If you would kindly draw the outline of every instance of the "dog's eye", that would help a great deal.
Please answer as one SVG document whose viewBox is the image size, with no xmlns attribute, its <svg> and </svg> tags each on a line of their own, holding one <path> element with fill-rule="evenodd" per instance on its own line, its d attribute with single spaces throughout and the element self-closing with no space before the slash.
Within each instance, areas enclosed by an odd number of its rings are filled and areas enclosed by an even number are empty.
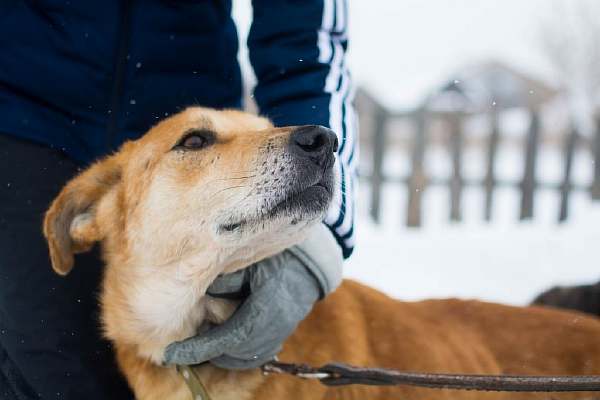
<svg viewBox="0 0 600 400">
<path fill-rule="evenodd" d="M 209 131 L 201 130 L 194 130 L 187 133 L 179 142 L 173 149 L 198 150 L 204 148 L 214 143 L 215 139 L 214 133 Z"/>
<path fill-rule="evenodd" d="M 207 140 L 204 136 L 196 135 L 193 135 L 189 136 L 183 141 L 181 145 L 184 147 L 189 148 L 200 148 L 204 146 L 206 144 Z"/>
</svg>

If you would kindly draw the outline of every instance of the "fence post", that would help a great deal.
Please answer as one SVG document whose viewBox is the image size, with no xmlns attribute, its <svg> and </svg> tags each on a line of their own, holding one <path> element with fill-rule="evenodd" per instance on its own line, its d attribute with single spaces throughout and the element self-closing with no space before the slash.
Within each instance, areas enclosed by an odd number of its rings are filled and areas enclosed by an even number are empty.
<svg viewBox="0 0 600 400">
<path fill-rule="evenodd" d="M 576 143 L 578 139 L 578 133 L 574 124 L 573 127 L 565 139 L 564 156 L 564 171 L 563 178 L 560 187 L 561 198 L 559 216 L 559 222 L 563 222 L 568 218 L 569 198 L 570 192 L 572 188 L 571 181 L 571 173 Z"/>
<path fill-rule="evenodd" d="M 414 115 L 416 128 L 414 134 L 412 154 L 412 170 L 408 182 L 408 201 L 407 218 L 406 223 L 408 227 L 419 227 L 421 224 L 421 215 L 422 193 L 425 188 L 424 158 L 426 139 L 426 109 L 422 106 Z"/>
<path fill-rule="evenodd" d="M 450 189 L 450 221 L 461 221 L 461 198 L 463 186 L 462 171 L 462 158 L 463 146 L 462 123 L 462 113 L 457 111 L 450 114 L 449 118 L 451 138 L 450 139 L 451 143 L 450 144 L 452 157 L 453 173 L 449 183 Z"/>
<path fill-rule="evenodd" d="M 538 111 L 532 108 L 531 113 L 531 122 L 526 141 L 525 167 L 521 186 L 522 195 L 521 202 L 520 220 L 530 219 L 533 217 L 534 209 L 535 173 L 536 162 L 538 149 L 540 121 Z"/>
<path fill-rule="evenodd" d="M 593 182 L 591 188 L 591 195 L 593 200 L 600 200 L 600 112 L 595 118 L 595 133 L 592 139 L 593 147 L 594 173 Z"/>
<path fill-rule="evenodd" d="M 374 222 L 379 223 L 380 221 L 381 199 L 381 193 L 384 177 L 383 166 L 383 162 L 385 154 L 386 132 L 386 128 L 388 116 L 387 111 L 378 105 L 374 114 L 375 122 L 373 141 L 373 160 L 371 180 L 371 194 L 370 213 Z"/>
<path fill-rule="evenodd" d="M 488 147 L 486 176 L 484 180 L 485 192 L 485 204 L 484 217 L 487 222 L 491 221 L 492 213 L 492 209 L 493 195 L 495 183 L 495 163 L 500 133 L 499 128 L 499 113 L 497 108 L 493 108 L 490 115 L 491 119 L 491 132 L 489 138 Z"/>
</svg>

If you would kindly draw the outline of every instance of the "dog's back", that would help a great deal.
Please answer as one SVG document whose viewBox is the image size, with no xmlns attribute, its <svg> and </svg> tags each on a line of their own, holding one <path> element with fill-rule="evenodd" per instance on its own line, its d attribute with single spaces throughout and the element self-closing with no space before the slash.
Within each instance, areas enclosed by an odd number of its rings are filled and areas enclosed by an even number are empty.
<svg viewBox="0 0 600 400">
<path fill-rule="evenodd" d="M 536 307 L 520 308 L 475 301 L 449 300 L 433 300 L 411 303 L 396 301 L 375 290 L 351 281 L 346 281 L 336 292 L 320 303 L 286 343 L 280 360 L 321 365 L 335 361 L 361 366 L 392 368 L 408 371 L 427 372 L 549 375 L 596 374 L 600 372 L 600 320 L 580 314 Z M 258 389 L 257 398 L 307 398 L 382 399 L 397 398 L 420 399 L 443 398 L 453 399 L 540 398 L 593 398 L 594 394 L 510 394 L 452 391 L 436 391 L 415 388 L 350 386 L 341 388 L 327 388 L 314 381 L 302 381 L 292 377 L 272 376 Z"/>
</svg>

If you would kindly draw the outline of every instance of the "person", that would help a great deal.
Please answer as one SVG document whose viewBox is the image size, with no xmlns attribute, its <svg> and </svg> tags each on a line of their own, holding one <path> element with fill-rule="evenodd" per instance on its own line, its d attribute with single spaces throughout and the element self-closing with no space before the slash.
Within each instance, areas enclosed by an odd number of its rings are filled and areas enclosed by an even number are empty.
<svg viewBox="0 0 600 400">
<path fill-rule="evenodd" d="M 97 292 L 102 269 L 98 250 L 77 257 L 78 268 L 65 278 L 53 274 L 41 229 L 43 214 L 60 187 L 84 166 L 118 148 L 125 140 L 137 138 L 160 119 L 193 104 L 219 108 L 242 108 L 242 81 L 237 59 L 238 39 L 231 13 L 231 0 L 207 1 L 125 0 L 120 2 L 47 0 L 32 2 L 8 1 L 0 5 L 0 399 L 123 399 L 132 397 L 116 366 L 110 345 L 101 338 L 98 317 Z M 220 277 L 208 291 L 217 296 L 245 289 L 243 302 L 231 319 L 235 322 L 169 347 L 164 360 L 168 363 L 196 363 L 209 361 L 226 368 L 252 368 L 269 360 L 278 352 L 283 341 L 317 301 L 335 288 L 341 278 L 341 260 L 350 256 L 354 245 L 353 204 L 357 139 L 352 86 L 345 55 L 347 47 L 347 5 L 345 0 L 253 0 L 253 20 L 248 40 L 249 56 L 258 81 L 253 95 L 261 112 L 278 125 L 320 124 L 332 128 L 339 137 L 337 172 L 339 183 L 332 206 L 319 232 L 302 244 L 250 267 L 246 272 Z M 286 296 L 266 302 L 266 292 L 282 293 L 301 293 L 293 302 Z M 261 331 L 269 332 L 268 344 L 260 338 Z"/>
</svg>

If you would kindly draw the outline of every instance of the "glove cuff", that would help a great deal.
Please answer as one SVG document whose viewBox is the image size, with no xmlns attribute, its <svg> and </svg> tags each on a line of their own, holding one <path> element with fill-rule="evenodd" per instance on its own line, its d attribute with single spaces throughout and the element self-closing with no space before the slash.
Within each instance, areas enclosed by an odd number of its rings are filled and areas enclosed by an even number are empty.
<svg viewBox="0 0 600 400">
<path fill-rule="evenodd" d="M 315 276 L 320 286 L 322 298 L 336 289 L 342 281 L 343 261 L 342 251 L 329 229 L 324 224 L 319 224 L 310 233 L 307 239 L 300 244 L 292 247 L 287 250 L 300 260 L 307 269 Z"/>
</svg>

